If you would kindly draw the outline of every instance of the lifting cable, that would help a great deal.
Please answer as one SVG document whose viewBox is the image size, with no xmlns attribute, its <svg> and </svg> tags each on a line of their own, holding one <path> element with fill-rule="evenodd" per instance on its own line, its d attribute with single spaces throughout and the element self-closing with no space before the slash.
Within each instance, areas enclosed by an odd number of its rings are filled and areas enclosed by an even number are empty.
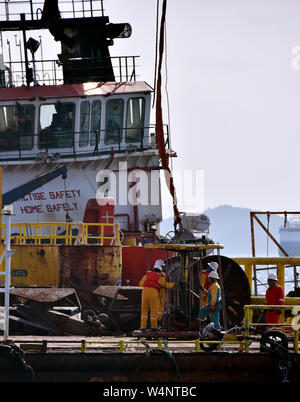
<svg viewBox="0 0 300 402">
<path fill-rule="evenodd" d="M 270 225 L 270 215 L 268 211 L 267 213 L 267 232 L 268 230 L 267 237 L 267 258 L 269 255 L 269 237 L 270 229 L 269 231 Z M 269 265 L 267 265 L 267 271 L 269 275 Z"/>
<path fill-rule="evenodd" d="M 175 233 L 182 232 L 183 230 L 182 219 L 179 212 L 177 205 L 177 200 L 173 178 L 169 165 L 169 157 L 167 154 L 164 141 L 163 121 L 162 114 L 162 97 L 161 90 L 162 78 L 161 76 L 162 62 L 164 50 L 165 23 L 166 13 L 167 0 L 163 0 L 162 13 L 160 30 L 159 47 L 159 59 L 157 71 L 156 101 L 156 136 L 159 154 L 164 172 L 167 186 L 173 199 L 174 223 L 174 227 Z M 177 227 L 179 226 L 179 232 Z"/>
<path fill-rule="evenodd" d="M 158 34 L 159 16 L 159 8 L 160 0 L 157 0 L 156 20 L 156 30 L 155 49 L 155 59 L 154 78 L 154 88 L 153 101 L 152 108 L 154 108 L 155 102 L 156 88 L 157 70 L 157 63 L 158 45 Z"/>
<path fill-rule="evenodd" d="M 270 215 L 271 214 L 267 213 L 267 231 L 268 229 L 267 238 L 267 258 L 269 255 L 269 235 L 270 229 L 269 231 L 270 225 Z"/>
</svg>

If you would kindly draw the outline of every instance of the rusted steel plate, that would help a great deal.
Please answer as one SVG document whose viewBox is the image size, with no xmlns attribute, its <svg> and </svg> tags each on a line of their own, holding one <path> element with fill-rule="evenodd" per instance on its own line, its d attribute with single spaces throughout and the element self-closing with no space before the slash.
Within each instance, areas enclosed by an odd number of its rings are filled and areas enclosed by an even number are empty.
<svg viewBox="0 0 300 402">
<path fill-rule="evenodd" d="M 87 286 L 114 285 L 121 276 L 121 247 L 117 246 L 107 246 L 99 247 L 99 245 L 86 245 L 70 246 L 62 245 L 59 249 L 60 258 L 59 267 L 60 287 L 75 287 L 83 285 Z"/>
<path fill-rule="evenodd" d="M 18 313 L 26 320 L 30 327 L 35 327 L 43 329 L 51 333 L 57 334 L 58 335 L 62 335 L 63 333 L 58 327 L 57 325 L 46 318 L 45 314 L 29 306 L 25 305 L 18 305 L 16 311 Z M 23 323 L 27 326 L 28 324 Z"/>
<path fill-rule="evenodd" d="M 16 288 L 10 291 L 12 295 L 39 302 L 53 303 L 66 297 L 68 297 L 76 293 L 75 289 L 65 288 Z"/>
<path fill-rule="evenodd" d="M 21 324 L 21 325 L 26 327 L 28 328 L 32 328 L 46 331 L 47 332 L 51 332 L 57 335 L 62 335 L 62 333 L 59 329 L 55 330 L 54 331 L 53 327 L 50 328 L 48 324 L 44 325 L 45 324 L 35 321 L 29 320 L 11 315 L 9 317 L 11 323 Z"/>
<path fill-rule="evenodd" d="M 90 324 L 86 323 L 82 320 L 76 319 L 67 315 L 53 310 L 46 311 L 46 317 L 50 319 L 54 324 L 58 326 L 63 333 L 68 334 L 87 336 L 93 335 L 96 336 L 100 336 L 101 332 L 100 326 Z"/>
<path fill-rule="evenodd" d="M 52 286 L 50 287 L 58 286 L 59 280 L 59 269 L 58 265 L 59 257 L 59 245 L 46 245 L 24 244 L 14 244 L 13 248 L 15 252 L 12 257 L 12 265 L 11 278 L 12 286 L 21 287 L 37 285 L 41 287 Z M 2 280 L 4 280 L 2 275 Z"/>
<path fill-rule="evenodd" d="M 98 296 L 110 298 L 114 298 L 118 288 L 117 286 L 111 286 L 107 285 L 109 286 L 100 286 L 96 287 L 90 286 L 76 286 L 76 290 L 78 290 L 82 292 L 87 292 Z M 117 299 L 118 300 L 125 300 L 126 298 L 118 294 Z"/>
</svg>

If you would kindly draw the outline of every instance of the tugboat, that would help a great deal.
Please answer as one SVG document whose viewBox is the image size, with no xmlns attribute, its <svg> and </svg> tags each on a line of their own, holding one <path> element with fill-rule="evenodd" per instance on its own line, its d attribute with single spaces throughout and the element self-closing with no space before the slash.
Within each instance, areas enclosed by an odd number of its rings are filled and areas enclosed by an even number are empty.
<svg viewBox="0 0 300 402">
<path fill-rule="evenodd" d="M 4 343 L 0 345 L 0 381 L 34 379 L 33 370 L 38 381 L 216 381 L 293 380 L 298 382 L 299 348 L 299 331 L 295 329 L 293 337 L 287 338 L 278 331 L 266 331 L 263 335 L 253 327 L 253 310 L 267 308 L 251 298 L 253 259 L 231 259 L 219 254 L 223 247 L 207 237 L 210 221 L 205 215 L 196 216 L 178 212 L 174 184 L 170 176 L 169 188 L 174 201 L 174 236 L 168 239 L 159 237 L 159 223 L 162 218 L 159 175 L 162 168 L 168 174 L 168 159 L 176 155 L 170 148 L 168 129 L 162 122 L 160 71 L 163 45 L 159 47 L 159 57 L 156 93 L 156 127 L 150 125 L 151 94 L 154 90 L 145 82 L 136 80 L 136 57 L 111 58 L 108 50 L 114 39 L 131 37 L 130 24 L 112 24 L 104 14 L 103 1 L 45 0 L 41 10 L 40 2 L 32 0 L 12 1 L 6 0 L 0 22 L 2 54 L 0 62 L 0 166 L 3 171 L 3 197 L 7 218 L 5 246 L 3 242 L 4 224 L 0 246 L 7 253 L 0 256 L 1 278 L 4 273 L 2 260 L 5 254 L 5 289 L 0 289 L 4 293 L 5 321 L 13 320 L 16 326 L 34 327 L 43 337 L 8 338 L 8 324 L 4 326 Z M 166 277 L 174 283 L 173 290 L 166 294 L 162 322 L 164 331 L 152 331 L 143 335 L 144 341 L 137 339 L 142 335 L 126 330 L 134 337 L 124 337 L 124 328 L 135 327 L 140 315 L 141 288 L 135 285 L 157 257 L 166 260 Z M 198 318 L 203 305 L 199 289 L 212 262 L 218 271 L 222 304 L 221 324 L 224 331 L 214 330 L 210 322 L 206 327 Z M 38 59 L 37 54 L 41 44 L 31 32 L 47 29 L 62 48 L 57 60 Z M 17 62 L 12 59 L 10 45 L 5 35 L 15 31 L 22 33 L 22 41 L 17 44 L 21 56 Z M 113 326 L 119 336 L 105 338 L 102 332 L 106 318 Z M 20 222 L 19 233 L 10 233 L 10 220 L 14 209 L 14 222 Z M 109 348 L 97 347 L 90 353 L 84 353 L 91 343 L 109 344 Z M 164 0 L 159 44 L 164 40 L 163 22 L 167 8 Z M 105 225 L 121 227 L 123 237 L 113 231 L 107 233 Z M 277 264 L 280 280 L 284 279 L 284 261 Z M 295 352 L 291 358 L 287 342 L 293 342 Z M 10 271 L 10 239 L 14 242 Z M 292 310 L 295 303 L 277 308 Z M 177 344 L 182 343 L 178 348 L 169 349 L 168 344 Z M 66 340 L 61 338 L 67 333 L 75 335 Z M 25 349 L 29 352 L 27 362 L 23 359 Z M 40 232 L 30 233 L 32 227 L 39 228 Z M 10 290 L 10 275 L 15 288 Z M 158 348 L 150 347 L 153 338 Z M 77 233 L 73 233 L 73 224 L 78 226 Z M 41 232 L 48 225 L 49 233 Z M 245 272 L 238 264 L 245 264 Z M 66 349 L 60 347 L 66 341 Z"/>
<path fill-rule="evenodd" d="M 33 232 L 32 223 L 62 223 L 55 228 L 56 236 L 64 236 L 68 229 L 63 223 L 76 222 L 118 224 L 121 234 L 123 261 L 123 279 L 126 284 L 136 285 L 145 268 L 157 258 L 165 258 L 166 253 L 160 250 L 150 252 L 136 247 L 155 240 L 159 234 L 159 224 L 162 218 L 160 172 L 161 168 L 159 146 L 164 148 L 165 155 L 169 158 L 177 155 L 170 148 L 168 125 L 163 126 L 163 141 L 158 145 L 155 125 L 150 125 L 150 119 L 152 87 L 144 81 L 137 81 L 137 56 L 110 57 L 109 48 L 115 40 L 130 38 L 132 30 L 129 23 L 111 23 L 108 17 L 104 15 L 103 1 L 97 0 L 86 1 L 72 0 L 61 2 L 57 0 L 45 0 L 41 9 L 41 2 L 30 0 L 26 1 L 5 1 L 2 5 L 0 24 L 1 41 L 0 64 L 0 166 L 3 172 L 2 193 L 3 204 L 7 200 L 4 196 L 22 188 L 17 199 L 9 198 L 14 208 L 14 221 L 24 225 L 26 232 Z M 61 53 L 53 60 L 44 57 L 45 47 L 36 35 L 42 32 L 50 33 L 50 39 L 61 44 Z M 40 186 L 28 187 L 24 183 L 34 183 L 44 177 L 49 177 Z M 19 42 L 10 40 L 15 31 L 22 38 Z M 76 236 L 80 231 L 80 227 L 72 227 L 72 234 Z M 98 229 L 92 227 L 90 231 L 99 235 Z M 51 230 L 43 227 L 44 234 L 50 234 Z M 63 168 L 66 173 L 62 175 L 55 174 Z M 14 234 L 20 234 L 23 229 L 15 229 Z"/>
<path fill-rule="evenodd" d="M 154 90 L 145 81 L 137 81 L 136 56 L 110 57 L 109 48 L 115 39 L 131 37 L 131 26 L 127 23 L 116 24 L 110 22 L 108 17 L 104 15 L 103 2 L 98 0 L 85 1 L 73 0 L 61 2 L 57 0 L 45 1 L 41 10 L 41 2 L 31 1 L 4 1 L 0 24 L 1 39 L 0 74 L 0 165 L 3 170 L 3 193 L 63 164 L 68 172 L 66 179 L 58 177 L 14 202 L 15 222 L 45 222 L 84 221 L 85 210 L 94 207 L 88 202 L 99 194 L 106 196 L 113 193 L 115 199 L 114 220 L 124 232 L 138 232 L 144 237 L 151 236 L 159 227 L 162 217 L 159 175 L 160 167 L 155 125 L 150 125 L 151 94 Z M 61 52 L 55 61 L 40 57 L 41 43 L 35 35 L 42 29 L 50 32 L 54 40 L 61 43 Z M 137 183 L 142 177 L 157 187 L 155 202 L 143 202 L 129 203 L 127 195 L 131 192 L 139 199 Z M 22 41 L 14 43 L 20 48 L 12 49 L 12 43 L 5 36 L 15 31 L 22 34 Z M 169 157 L 176 155 L 169 149 L 169 127 L 165 126 L 165 144 Z M 107 176 L 107 171 L 114 174 L 115 184 Z M 17 62 L 12 58 L 11 54 L 18 55 Z M 8 54 L 10 59 L 4 59 L 4 54 Z"/>
</svg>

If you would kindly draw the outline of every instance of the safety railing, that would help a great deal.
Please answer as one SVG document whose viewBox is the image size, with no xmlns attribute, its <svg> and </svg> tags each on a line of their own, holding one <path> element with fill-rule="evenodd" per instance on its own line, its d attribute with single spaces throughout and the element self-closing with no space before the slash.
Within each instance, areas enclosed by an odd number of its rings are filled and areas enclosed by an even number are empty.
<svg viewBox="0 0 300 402">
<path fill-rule="evenodd" d="M 87 70 L 90 70 L 92 77 L 95 72 L 95 65 L 102 69 L 101 70 L 103 76 L 111 74 L 111 67 L 115 78 L 116 82 L 131 82 L 137 80 L 137 60 L 140 56 L 123 56 L 103 57 L 102 59 L 90 58 L 85 58 L 75 59 L 72 63 L 76 66 L 77 62 L 77 78 L 79 83 L 81 73 L 79 69 L 80 67 L 84 75 L 82 76 L 83 83 Z M 53 60 L 43 59 L 41 55 L 41 59 L 36 59 L 34 62 L 29 60 L 30 66 L 34 67 L 36 84 L 40 85 L 60 85 L 64 83 L 63 63 L 59 59 Z M 25 61 L 15 60 L 6 61 L 5 69 L 0 71 L 0 87 L 5 88 L 19 87 L 26 85 L 26 68 Z M 71 63 L 72 59 L 67 62 Z M 98 81 L 96 77 L 94 81 Z"/>
<path fill-rule="evenodd" d="M 47 158 L 51 159 L 57 155 L 61 158 L 89 157 L 114 154 L 141 152 L 152 150 L 157 150 L 156 129 L 156 125 L 151 125 L 140 128 L 129 128 L 123 127 L 119 129 L 118 138 L 114 141 L 108 141 L 107 136 L 108 130 L 99 130 L 96 136 L 95 132 L 86 132 L 86 139 L 83 132 L 53 132 L 43 136 L 40 134 L 25 134 L 15 133 L 9 137 L 6 132 L 0 132 L 0 142 L 1 146 L 0 153 L 0 161 L 31 160 L 42 159 Z M 164 133 L 165 145 L 168 151 L 170 149 L 169 130 L 167 125 L 164 125 Z M 139 135 L 133 141 L 128 141 L 131 132 L 139 131 Z"/>
<path fill-rule="evenodd" d="M 163 350 L 164 347 L 167 348 L 169 344 L 175 344 L 192 345 L 195 352 L 201 352 L 200 343 L 209 344 L 231 344 L 240 345 L 240 341 L 220 341 L 198 340 L 200 339 L 194 340 L 173 340 L 159 339 L 157 340 L 146 340 L 146 344 L 156 344 L 158 350 Z M 137 340 L 118 340 L 114 341 L 108 340 L 110 341 L 96 340 L 98 341 L 85 339 L 81 341 L 81 350 L 84 354 L 87 350 L 87 344 L 101 344 L 105 345 L 106 344 L 115 345 L 118 349 L 120 353 L 124 353 L 126 345 L 134 344 L 137 345 L 145 346 L 145 341 Z"/>
<path fill-rule="evenodd" d="M 285 276 L 285 272 L 286 266 L 300 266 L 300 257 L 236 257 L 238 258 L 233 258 L 238 264 L 244 266 L 245 273 L 248 279 L 249 284 L 252 295 L 253 291 L 253 283 L 254 285 L 255 294 L 257 295 L 257 287 L 256 282 L 258 282 L 257 271 L 266 270 L 272 270 L 276 269 L 277 273 L 278 280 L 278 284 L 285 290 L 285 283 L 286 285 Z M 254 268 L 259 265 L 266 267 L 264 268 Z M 272 265 L 272 268 L 269 266 Z"/>
<path fill-rule="evenodd" d="M 244 327 L 244 334 L 239 337 L 239 340 L 233 340 L 225 339 L 216 341 L 214 340 L 205 340 L 197 339 L 183 340 L 161 339 L 152 340 L 146 339 L 138 339 L 134 340 L 124 339 L 107 340 L 101 339 L 96 340 L 87 338 L 83 339 L 64 340 L 60 339 L 54 340 L 34 340 L 22 339 L 17 342 L 29 344 L 41 342 L 46 349 L 48 344 L 72 344 L 72 347 L 78 343 L 82 353 L 86 353 L 88 349 L 88 345 L 98 345 L 103 352 L 109 345 L 115 348 L 116 352 L 122 353 L 131 352 L 127 347 L 131 345 L 134 346 L 134 353 L 139 352 L 138 347 L 140 346 L 148 349 L 151 345 L 155 346 L 160 350 L 168 350 L 172 344 L 174 347 L 172 352 L 176 353 L 176 345 L 178 345 L 178 352 L 182 352 L 182 345 L 192 351 L 198 353 L 202 352 L 200 345 L 202 344 L 209 345 L 230 345 L 239 347 L 238 351 L 241 352 L 247 347 L 247 353 L 249 350 L 249 346 L 253 341 L 248 340 L 247 329 L 248 328 Z M 258 341 L 257 337 L 255 337 L 254 341 Z"/>
<path fill-rule="evenodd" d="M 294 350 L 297 354 L 299 350 L 299 326 L 298 322 L 300 318 L 298 314 L 300 311 L 300 306 L 282 305 L 245 305 L 244 308 L 245 313 L 243 323 L 243 327 L 245 330 L 245 338 L 250 338 L 250 327 L 263 327 L 278 328 L 283 331 L 294 332 Z M 291 311 L 294 316 L 292 322 L 268 323 L 261 323 L 253 322 L 253 310 L 272 310 L 274 309 L 284 311 Z M 251 342 L 250 340 L 245 340 L 244 347 L 245 345 L 245 351 L 249 353 L 249 349 Z"/>
<path fill-rule="evenodd" d="M 0 0 L 0 20 L 3 21 L 20 20 L 20 13 L 24 13 L 26 17 L 26 20 L 37 20 L 41 18 L 42 12 L 44 5 L 44 0 Z M 84 18 L 100 16 L 104 16 L 103 0 L 64 0 L 58 2 L 61 18 Z"/>
<path fill-rule="evenodd" d="M 17 244 L 37 244 L 35 245 L 47 244 L 54 245 L 58 244 L 73 245 L 71 244 L 79 245 L 86 244 L 109 245 L 120 246 L 119 224 L 99 223 L 73 223 L 57 222 L 53 223 L 43 222 L 41 223 L 13 223 L 11 226 L 11 242 Z M 5 239 L 6 233 L 6 224 L 1 224 L 1 231 L 2 239 Z"/>
</svg>

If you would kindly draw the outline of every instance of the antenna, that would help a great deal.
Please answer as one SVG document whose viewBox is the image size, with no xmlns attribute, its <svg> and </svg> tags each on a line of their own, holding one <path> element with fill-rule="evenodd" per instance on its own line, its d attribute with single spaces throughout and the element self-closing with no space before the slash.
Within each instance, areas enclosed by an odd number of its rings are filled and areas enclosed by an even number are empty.
<svg viewBox="0 0 300 402">
<path fill-rule="evenodd" d="M 24 73 L 23 66 L 22 51 L 21 40 L 17 41 L 17 34 L 13 35 L 15 36 L 15 45 L 20 48 L 20 58 L 21 70 L 21 74 L 22 84 L 24 84 Z"/>
<path fill-rule="evenodd" d="M 3 46 L 3 42 L 2 33 L 0 30 L 0 88 L 6 87 L 5 86 L 5 67 L 4 63 Z"/>
</svg>

